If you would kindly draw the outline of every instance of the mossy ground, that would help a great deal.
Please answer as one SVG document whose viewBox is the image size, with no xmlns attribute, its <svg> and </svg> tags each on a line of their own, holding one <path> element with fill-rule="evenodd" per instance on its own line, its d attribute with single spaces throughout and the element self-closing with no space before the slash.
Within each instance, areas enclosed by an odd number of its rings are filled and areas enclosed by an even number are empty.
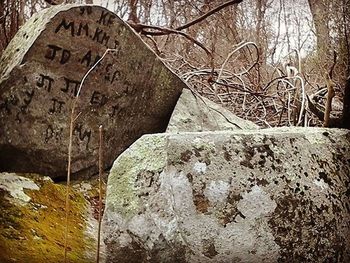
<svg viewBox="0 0 350 263">
<path fill-rule="evenodd" d="M 55 184 L 48 180 L 43 180 L 42 177 L 32 176 L 36 184 L 40 186 L 40 191 L 30 190 L 25 190 L 25 193 L 32 198 L 27 204 L 15 204 L 8 199 L 9 195 L 7 191 L 0 189 L 0 262 L 24 262 L 28 263 L 33 262 L 64 262 L 65 204 L 65 197 L 66 189 L 64 185 Z M 71 188 L 70 200 L 68 250 L 68 262 L 94 262 L 93 257 L 96 246 L 92 238 L 86 236 L 86 230 L 87 202 L 82 195 Z"/>
</svg>

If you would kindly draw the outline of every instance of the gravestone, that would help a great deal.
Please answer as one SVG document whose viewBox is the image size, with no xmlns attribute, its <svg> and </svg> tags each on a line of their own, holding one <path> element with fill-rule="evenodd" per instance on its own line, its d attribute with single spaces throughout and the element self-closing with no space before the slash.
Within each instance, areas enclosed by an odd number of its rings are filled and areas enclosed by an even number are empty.
<svg viewBox="0 0 350 263">
<path fill-rule="evenodd" d="M 74 123 L 72 155 L 72 173 L 90 175 L 96 172 L 99 141 L 99 126 L 103 125 L 104 133 L 103 153 L 105 167 L 109 167 L 119 154 L 144 133 L 164 132 L 171 114 L 182 89 L 187 86 L 174 73 L 169 70 L 133 30 L 113 13 L 101 7 L 82 5 L 63 5 L 44 10 L 33 17 L 22 27 L 4 52 L 0 62 L 0 171 L 35 172 L 55 177 L 66 176 L 70 118 L 73 101 L 77 102 L 75 111 L 78 116 Z M 82 84 L 83 77 L 91 68 L 95 68 L 87 76 Z M 79 87 L 82 91 L 77 98 Z"/>
</svg>

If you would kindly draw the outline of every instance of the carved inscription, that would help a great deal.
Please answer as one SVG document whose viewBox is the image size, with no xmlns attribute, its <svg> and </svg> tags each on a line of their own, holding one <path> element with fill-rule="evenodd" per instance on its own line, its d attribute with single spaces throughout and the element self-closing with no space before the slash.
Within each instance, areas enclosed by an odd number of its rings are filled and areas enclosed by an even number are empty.
<svg viewBox="0 0 350 263">
<path fill-rule="evenodd" d="M 66 18 L 63 18 L 54 31 L 55 33 L 68 32 L 73 37 L 89 37 L 93 41 L 103 45 L 103 46 L 115 49 L 119 46 L 119 42 L 109 34 L 101 27 L 94 28 L 89 24 L 85 22 L 68 21 Z M 109 26 L 113 25 L 115 17 L 106 11 L 106 12 L 102 11 L 99 20 L 96 22 L 104 26 Z"/>
<path fill-rule="evenodd" d="M 92 14 L 92 7 L 90 6 L 85 6 L 87 7 L 82 7 L 78 8 L 80 9 L 80 15 L 84 15 L 86 13 L 88 15 Z"/>
<path fill-rule="evenodd" d="M 101 93 L 97 91 L 93 91 L 90 102 L 93 106 L 94 105 L 102 106 L 106 104 L 108 100 L 108 97 L 106 95 L 102 94 Z"/>
<path fill-rule="evenodd" d="M 110 111 L 109 115 L 111 118 L 116 117 L 122 113 L 124 109 L 125 108 L 123 108 L 119 105 L 114 105 L 113 107 L 112 105 L 111 113 Z"/>
<path fill-rule="evenodd" d="M 117 156 L 143 134 L 161 132 L 165 127 L 181 90 L 186 87 L 177 76 L 172 73 L 132 29 L 112 12 L 102 7 L 82 4 L 84 5 L 62 5 L 42 11 L 21 28 L 13 43 L 19 43 L 4 52 L 6 65 L 1 69 L 5 75 L 0 77 L 0 170 L 26 171 L 57 177 L 65 176 L 67 169 L 67 146 L 71 145 L 71 171 L 74 176 L 90 176 L 98 171 L 98 152 L 100 144 L 99 127 L 103 127 L 104 137 L 103 146 L 105 150 L 104 168 L 110 167 Z"/>
<path fill-rule="evenodd" d="M 80 61 L 80 63 L 88 67 L 91 67 L 96 64 L 101 57 L 101 56 L 97 54 L 98 55 L 93 55 L 91 50 L 89 50 L 83 57 Z"/>
<path fill-rule="evenodd" d="M 136 93 L 136 89 L 123 74 L 123 68 L 119 68 L 115 61 L 118 57 L 120 49 L 120 43 L 118 39 L 123 30 L 115 26 L 116 18 L 113 14 L 106 10 L 97 9 L 97 11 L 90 6 L 78 8 L 78 16 L 60 16 L 50 27 L 51 36 L 47 42 L 43 42 L 44 49 L 43 53 L 37 53 L 43 66 L 33 73 L 30 79 L 35 78 L 30 82 L 25 76 L 25 84 L 21 84 L 23 88 L 19 91 L 0 98 L 0 117 L 4 116 L 18 124 L 25 123 L 25 116 L 30 110 L 31 105 L 34 100 L 36 106 L 43 114 L 47 114 L 48 121 L 41 129 L 42 143 L 62 143 L 65 125 L 60 125 L 60 121 L 69 117 L 72 102 L 76 97 L 84 74 L 94 65 L 102 87 L 90 87 L 82 92 L 87 105 L 84 106 L 93 108 L 96 112 L 99 108 L 106 107 L 102 112 L 106 113 L 106 118 L 116 119 L 125 115 L 126 109 L 125 103 L 119 103 L 114 100 L 128 101 L 125 97 L 132 96 Z M 87 149 L 89 149 L 91 142 L 95 137 L 94 132 L 95 128 L 85 123 L 75 123 L 74 132 L 75 141 Z M 102 64 L 96 65 L 107 48 L 114 49 L 113 58 L 109 60 L 105 59 Z M 65 68 L 74 69 L 70 72 Z M 94 17 L 89 21 L 89 16 Z M 61 41 L 63 38 L 67 42 Z"/>
<path fill-rule="evenodd" d="M 61 32 L 60 31 L 63 29 L 71 32 L 71 36 L 73 36 L 74 38 L 75 33 L 74 22 L 72 21 L 67 22 L 65 18 L 63 18 L 61 22 L 55 30 L 55 33 Z"/>
<path fill-rule="evenodd" d="M 70 58 L 71 54 L 72 53 L 68 50 L 67 50 L 55 45 L 48 45 L 48 50 L 45 56 L 45 58 L 49 59 L 50 60 L 54 60 L 57 56 L 59 59 L 60 64 L 64 64 L 68 62 Z"/>
<path fill-rule="evenodd" d="M 112 68 L 113 64 L 109 63 L 111 64 L 107 64 L 106 68 L 106 72 L 105 79 L 106 80 L 112 84 L 115 81 L 120 79 L 121 75 L 120 71 L 118 70 L 114 70 L 113 72 Z"/>
<path fill-rule="evenodd" d="M 7 99 L 6 97 L 4 101 L 0 102 L 0 112 L 2 116 L 8 116 L 12 115 L 14 116 L 14 120 L 18 123 L 22 123 L 22 115 L 26 114 L 27 110 L 33 99 L 35 93 L 34 89 L 29 89 L 21 92 L 20 94 L 16 95 L 10 95 Z"/>
<path fill-rule="evenodd" d="M 102 9 L 95 24 L 85 21 L 74 21 L 63 17 L 54 29 L 55 34 L 67 33 L 74 38 L 79 37 L 99 44 L 105 47 L 119 49 L 119 41 L 109 34 L 104 28 L 112 26 L 115 22 L 115 16 L 107 11 Z M 44 58 L 55 63 L 62 65 L 69 63 L 78 63 L 85 68 L 88 69 L 95 65 L 101 59 L 101 55 L 95 51 L 82 49 L 82 52 L 73 52 L 64 46 L 53 43 L 48 43 Z M 43 73 L 39 75 L 36 83 L 37 87 L 50 93 L 52 90 L 59 91 L 72 97 L 76 97 L 77 95 L 81 80 L 74 79 L 70 76 L 64 76 L 59 80 L 55 77 Z M 49 98 L 50 106 L 47 110 L 48 115 L 54 115 L 66 113 L 67 102 L 60 95 L 60 93 L 54 92 L 53 96 Z M 104 67 L 101 79 L 110 85 L 118 81 L 122 81 L 120 71 L 113 68 L 113 64 L 110 63 Z M 87 150 L 93 134 L 92 130 L 88 128 L 84 128 L 82 124 L 77 124 L 74 130 L 74 134 L 80 142 L 86 144 Z M 90 105 L 97 107 L 102 107 L 106 105 L 109 99 L 107 95 L 97 89 L 91 92 Z M 62 131 L 50 125 L 46 128 L 44 139 L 45 142 L 53 141 L 58 142 L 62 136 Z M 118 106 L 110 106 L 109 117 L 116 117 L 124 110 Z M 92 14 L 92 7 L 80 7 L 80 16 L 88 16 Z M 10 104 L 15 102 L 8 101 L 1 106 L 5 111 L 10 111 Z"/>
<path fill-rule="evenodd" d="M 62 139 L 63 132 L 63 128 L 58 128 L 53 126 L 54 125 L 50 125 L 52 124 L 48 125 L 45 131 L 44 138 L 45 143 L 50 143 L 48 142 L 54 141 L 56 143 L 60 142 Z"/>
<path fill-rule="evenodd" d="M 18 97 L 14 95 L 10 95 L 7 99 L 6 97 L 4 101 L 0 103 L 0 110 L 8 115 L 12 114 L 11 113 L 11 107 L 17 105 L 19 100 L 18 101 Z"/>
<path fill-rule="evenodd" d="M 80 23 L 77 30 L 77 36 L 83 36 L 88 37 L 89 35 L 89 25 L 85 23 L 86 24 Z"/>
<path fill-rule="evenodd" d="M 80 81 L 72 80 L 66 77 L 64 77 L 65 82 L 65 86 L 60 90 L 62 91 L 69 94 L 73 95 L 75 98 L 77 95 L 80 83 Z"/>
<path fill-rule="evenodd" d="M 51 114 L 58 113 L 62 113 L 63 106 L 65 105 L 65 102 L 55 98 L 53 98 L 51 99 L 52 103 L 52 106 L 50 107 L 48 112 Z"/>
<path fill-rule="evenodd" d="M 99 24 L 102 24 L 106 26 L 110 26 L 113 25 L 115 17 L 110 14 L 110 13 L 106 11 L 102 11 L 101 14 L 101 15 L 98 21 Z"/>
<path fill-rule="evenodd" d="M 86 150 L 88 150 L 90 141 L 91 139 L 92 131 L 83 127 L 83 124 L 80 123 L 75 126 L 74 131 L 73 133 L 78 136 L 78 138 L 81 142 L 85 142 L 86 144 Z"/>
<path fill-rule="evenodd" d="M 38 88 L 43 88 L 49 92 L 50 92 L 54 81 L 50 76 L 42 74 L 41 75 L 40 73 L 39 78 L 36 84 Z"/>
<path fill-rule="evenodd" d="M 15 120 L 19 123 L 23 122 L 22 121 L 21 115 L 26 114 L 27 109 L 31 103 L 34 96 L 34 90 L 26 90 L 25 92 L 24 90 L 23 102 L 19 108 L 19 111 L 17 112 Z"/>
</svg>

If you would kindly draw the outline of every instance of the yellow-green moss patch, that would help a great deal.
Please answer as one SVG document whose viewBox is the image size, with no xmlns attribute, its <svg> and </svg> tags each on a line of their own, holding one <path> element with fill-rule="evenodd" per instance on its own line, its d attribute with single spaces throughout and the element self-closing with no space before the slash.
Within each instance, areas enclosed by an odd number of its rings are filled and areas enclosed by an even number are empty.
<svg viewBox="0 0 350 263">
<path fill-rule="evenodd" d="M 23 190 L 31 199 L 27 204 L 17 205 L 13 202 L 10 202 L 11 197 L 8 191 L 0 188 L 0 208 L 2 212 L 0 216 L 0 262 L 64 262 L 65 204 L 65 198 L 66 188 L 62 185 L 55 184 L 50 180 L 41 179 L 41 177 L 31 176 L 35 183 L 40 186 L 40 190 Z M 82 195 L 71 189 L 70 200 L 68 251 L 68 256 L 69 262 L 94 262 L 93 258 L 96 247 L 92 238 L 86 235 L 87 227 L 87 214 L 88 204 Z"/>
</svg>

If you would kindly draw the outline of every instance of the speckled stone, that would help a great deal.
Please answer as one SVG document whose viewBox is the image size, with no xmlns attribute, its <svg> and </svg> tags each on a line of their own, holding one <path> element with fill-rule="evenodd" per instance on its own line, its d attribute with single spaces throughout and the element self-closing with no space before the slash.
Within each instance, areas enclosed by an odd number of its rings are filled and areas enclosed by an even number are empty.
<svg viewBox="0 0 350 263">
<path fill-rule="evenodd" d="M 46 9 L 32 17 L 20 30 L 4 52 L 0 62 L 0 171 L 34 172 L 55 177 L 66 176 L 69 129 L 72 104 L 81 86 L 81 92 L 77 103 L 76 114 L 80 114 L 76 120 L 73 132 L 72 173 L 77 174 L 91 175 L 97 171 L 97 162 L 99 138 L 99 126 L 104 125 L 104 165 L 109 168 L 117 156 L 143 134 L 161 132 L 165 131 L 171 114 L 182 89 L 188 86 L 165 66 L 162 62 L 132 29 L 113 13 L 101 7 L 81 5 L 61 5 Z M 83 77 L 103 55 L 107 49 L 112 49 L 89 75 L 80 87 Z"/>
<path fill-rule="evenodd" d="M 223 262 L 350 262 L 350 205 L 349 201 L 350 165 L 350 134 L 348 130 L 313 128 L 281 128 L 256 130 L 146 135 L 137 141 L 116 160 L 110 173 L 107 188 L 106 208 L 103 222 L 104 240 L 107 247 L 107 262 Z"/>
<path fill-rule="evenodd" d="M 228 110 L 204 97 L 200 96 L 189 89 L 183 89 L 182 93 L 175 107 L 169 122 L 166 132 L 170 133 L 187 132 L 212 131 L 227 130 L 257 129 L 259 128 L 259 126 L 250 121 L 238 117 Z"/>
</svg>

